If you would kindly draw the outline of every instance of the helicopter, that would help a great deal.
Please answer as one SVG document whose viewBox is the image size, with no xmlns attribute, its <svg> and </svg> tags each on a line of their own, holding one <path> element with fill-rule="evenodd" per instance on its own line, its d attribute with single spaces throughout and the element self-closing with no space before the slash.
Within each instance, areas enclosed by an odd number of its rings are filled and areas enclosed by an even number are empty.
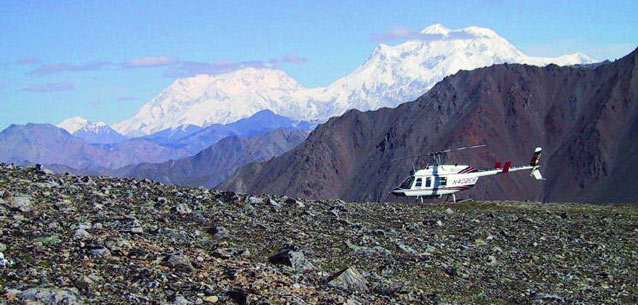
<svg viewBox="0 0 638 305">
<path fill-rule="evenodd" d="M 484 144 L 444 150 L 409 156 L 390 160 L 395 161 L 423 156 L 431 156 L 433 159 L 433 164 L 429 164 L 423 169 L 415 170 L 413 165 L 413 169 L 410 176 L 405 179 L 399 186 L 392 190 L 392 194 L 399 197 L 415 197 L 423 202 L 423 199 L 441 198 L 444 195 L 451 196 L 455 204 L 457 202 L 455 193 L 467 190 L 474 187 L 480 177 L 507 173 L 524 170 L 530 170 L 530 175 L 537 180 L 545 180 L 542 176 L 539 169 L 541 166 L 539 162 L 541 155 L 542 148 L 538 146 L 535 150 L 529 165 L 517 166 L 511 166 L 511 162 L 505 162 L 502 167 L 500 162 L 495 163 L 494 168 L 477 168 L 466 165 L 455 165 L 442 164 L 441 159 L 448 153 L 469 149 L 473 149 L 488 146 Z"/>
</svg>

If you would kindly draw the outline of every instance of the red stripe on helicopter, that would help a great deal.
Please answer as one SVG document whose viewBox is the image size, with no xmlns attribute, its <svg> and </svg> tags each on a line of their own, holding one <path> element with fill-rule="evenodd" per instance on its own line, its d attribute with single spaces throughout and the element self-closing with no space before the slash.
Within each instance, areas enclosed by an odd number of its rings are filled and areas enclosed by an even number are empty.
<svg viewBox="0 0 638 305">
<path fill-rule="evenodd" d="M 503 168 L 502 173 L 508 173 L 511 165 L 511 162 L 509 161 L 507 162 L 506 162 Z"/>
<path fill-rule="evenodd" d="M 461 174 L 473 172 L 477 170 L 476 168 L 472 167 L 468 167 L 458 172 L 457 174 Z"/>
</svg>

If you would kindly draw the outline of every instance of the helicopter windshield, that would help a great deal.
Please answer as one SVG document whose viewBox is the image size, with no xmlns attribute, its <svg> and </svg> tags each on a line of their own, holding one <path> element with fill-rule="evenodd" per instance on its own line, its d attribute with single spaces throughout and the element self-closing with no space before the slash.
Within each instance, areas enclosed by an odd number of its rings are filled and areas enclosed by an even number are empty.
<svg viewBox="0 0 638 305">
<path fill-rule="evenodd" d="M 414 181 L 414 176 L 410 176 L 404 180 L 400 185 L 399 188 L 402 189 L 410 189 L 412 184 Z"/>
</svg>

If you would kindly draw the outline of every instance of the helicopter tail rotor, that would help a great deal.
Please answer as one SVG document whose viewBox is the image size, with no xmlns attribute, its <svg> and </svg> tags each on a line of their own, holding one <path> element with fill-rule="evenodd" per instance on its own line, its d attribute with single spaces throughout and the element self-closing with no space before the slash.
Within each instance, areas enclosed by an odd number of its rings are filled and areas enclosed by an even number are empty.
<svg viewBox="0 0 638 305">
<path fill-rule="evenodd" d="M 530 175 L 534 177 L 537 180 L 545 180 L 547 179 L 543 178 L 541 174 L 539 169 L 541 166 L 539 162 L 541 156 L 542 148 L 538 146 L 535 150 L 534 154 L 530 162 L 530 166 L 532 166 L 531 172 Z"/>
</svg>

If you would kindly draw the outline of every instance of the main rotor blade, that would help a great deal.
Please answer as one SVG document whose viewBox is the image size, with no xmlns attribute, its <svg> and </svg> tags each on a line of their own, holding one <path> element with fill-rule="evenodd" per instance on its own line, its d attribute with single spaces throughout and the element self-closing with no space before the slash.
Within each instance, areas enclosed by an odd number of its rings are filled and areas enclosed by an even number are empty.
<svg viewBox="0 0 638 305">
<path fill-rule="evenodd" d="M 464 147 L 449 149 L 441 151 L 431 152 L 419 154 L 408 156 L 392 159 L 390 160 L 391 162 L 405 159 L 428 155 L 429 156 L 437 155 L 451 152 L 455 151 L 459 151 L 467 149 L 471 149 L 483 147 L 488 146 L 485 144 L 479 144 L 481 145 L 477 145 Z"/>
<path fill-rule="evenodd" d="M 438 152 L 436 153 L 446 153 L 454 151 L 459 151 L 467 149 L 471 149 L 483 147 L 488 146 L 485 144 L 481 144 L 479 145 L 470 146 L 451 149 L 449 149 Z"/>
<path fill-rule="evenodd" d="M 392 159 L 390 160 L 391 162 L 405 159 L 417 157 L 425 155 L 428 155 L 426 154 L 419 154 L 415 155 L 408 156 Z"/>
</svg>

